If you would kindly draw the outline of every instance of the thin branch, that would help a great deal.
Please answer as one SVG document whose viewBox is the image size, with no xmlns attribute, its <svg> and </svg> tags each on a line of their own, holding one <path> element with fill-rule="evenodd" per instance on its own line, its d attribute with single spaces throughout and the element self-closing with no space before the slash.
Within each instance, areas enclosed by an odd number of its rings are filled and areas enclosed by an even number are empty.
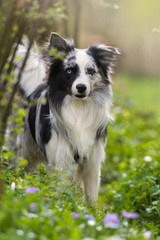
<svg viewBox="0 0 160 240">
<path fill-rule="evenodd" d="M 39 19 L 38 18 L 32 31 L 32 33 L 30 39 L 30 43 L 29 43 L 27 51 L 22 65 L 19 71 L 18 78 L 17 77 L 17 82 L 14 84 L 12 92 L 6 107 L 5 108 L 2 114 L 2 123 L 0 127 L 1 129 L 2 138 L 0 140 L 0 151 L 4 141 L 4 134 L 7 126 L 7 122 L 8 118 L 10 115 L 14 98 L 15 95 L 18 89 L 20 80 L 29 54 L 31 48 L 35 37 L 37 33 L 39 27 L 41 23 L 41 20 Z M 43 14 L 47 8 L 49 3 L 49 0 L 47 1 L 42 1 L 42 4 L 40 6 L 40 10 Z"/>
<path fill-rule="evenodd" d="M 10 64 L 8 69 L 7 69 L 5 73 L 8 74 L 12 73 L 11 72 L 14 59 L 14 58 L 16 54 L 16 52 L 21 41 L 25 30 L 25 21 L 22 21 L 21 26 L 19 29 L 19 33 L 16 35 L 20 35 L 16 38 L 18 38 L 18 40 L 15 47 L 14 48 L 14 49 L 11 59 L 9 63 Z M 0 84 L 0 88 L 1 92 L 3 92 L 4 93 L 6 89 L 8 81 L 7 79 L 3 79 L 5 80 Z M 2 93 L 0 96 L 0 100 L 2 99 L 4 95 Z M 0 106 L 1 108 L 1 104 Z"/>
<path fill-rule="evenodd" d="M 1 161 L 2 163 L 1 157 L 0 155 L 0 199 L 1 197 L 2 196 L 4 192 L 3 185 L 2 172 L 1 165 L 2 167 Z"/>
</svg>

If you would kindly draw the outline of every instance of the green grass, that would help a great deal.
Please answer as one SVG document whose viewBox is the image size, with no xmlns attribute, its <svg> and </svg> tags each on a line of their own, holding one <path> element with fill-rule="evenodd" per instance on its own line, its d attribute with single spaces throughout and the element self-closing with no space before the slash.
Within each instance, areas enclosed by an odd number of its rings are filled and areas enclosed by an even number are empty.
<svg viewBox="0 0 160 240">
<path fill-rule="evenodd" d="M 123 73 L 121 73 L 116 76 L 114 80 L 114 90 L 115 94 L 120 94 L 131 99 L 131 100 L 135 102 L 140 109 L 153 112 L 160 116 L 160 77 L 154 77 L 144 76 L 134 75 Z"/>
<path fill-rule="evenodd" d="M 159 107 L 157 102 L 160 83 L 154 79 L 137 77 L 135 82 L 135 77 L 124 74 L 120 74 L 115 78 L 114 95 L 114 107 L 112 112 L 113 120 L 108 127 L 108 141 L 106 151 L 106 161 L 102 167 L 102 179 L 98 203 L 91 207 L 88 203 L 83 201 L 83 194 L 81 189 L 75 183 L 61 182 L 60 175 L 63 175 L 63 171 L 57 171 L 54 176 L 48 176 L 45 168 L 41 165 L 38 170 L 37 174 L 32 175 L 22 172 L 25 164 L 24 160 L 20 159 L 16 169 L 8 169 L 8 159 L 14 155 L 4 148 L 2 153 L 3 165 L 3 177 L 5 190 L 5 194 L 0 202 L 0 240 L 27 240 L 31 239 L 42 240 L 80 240 L 84 239 L 101 240 L 160 240 L 160 153 L 159 140 L 160 132 Z M 104 219 L 107 213 L 115 213 L 118 215 L 120 222 L 116 228 L 106 227 Z M 135 219 L 128 219 L 121 215 L 124 210 L 128 212 L 135 212 L 139 214 L 139 217 Z M 26 188 L 35 186 L 39 188 L 39 191 L 29 194 L 26 193 Z M 75 212 L 78 214 L 76 219 L 72 216 Z M 151 236 L 145 236 L 146 232 Z"/>
</svg>

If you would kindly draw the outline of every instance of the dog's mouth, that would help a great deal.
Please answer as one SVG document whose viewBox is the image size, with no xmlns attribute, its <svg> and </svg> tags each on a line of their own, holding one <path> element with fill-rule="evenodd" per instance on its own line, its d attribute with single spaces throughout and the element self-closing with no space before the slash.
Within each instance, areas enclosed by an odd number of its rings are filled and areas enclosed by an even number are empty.
<svg viewBox="0 0 160 240">
<path fill-rule="evenodd" d="M 87 96 L 83 94 L 79 95 L 73 95 L 77 98 L 82 98 L 80 99 L 85 98 L 87 97 Z"/>
<path fill-rule="evenodd" d="M 86 99 L 88 97 L 89 93 L 89 87 L 87 87 L 87 85 L 83 83 L 78 83 L 77 85 L 77 83 L 73 85 L 71 90 L 72 94 L 73 97 L 77 99 Z"/>
</svg>

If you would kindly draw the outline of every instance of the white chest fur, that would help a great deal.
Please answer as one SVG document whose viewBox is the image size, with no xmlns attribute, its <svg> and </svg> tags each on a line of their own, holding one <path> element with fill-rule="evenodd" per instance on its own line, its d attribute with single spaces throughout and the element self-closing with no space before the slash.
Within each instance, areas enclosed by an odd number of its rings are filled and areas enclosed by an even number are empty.
<svg viewBox="0 0 160 240">
<path fill-rule="evenodd" d="M 109 119 L 110 106 L 106 103 L 102 106 L 95 105 L 93 101 L 89 100 L 83 100 L 75 99 L 68 97 L 65 101 L 64 105 L 62 108 L 62 115 L 63 123 L 68 135 L 70 141 L 73 147 L 78 150 L 79 155 L 82 157 L 87 156 L 92 150 L 92 148 L 95 142 L 97 130 L 102 126 L 106 126 L 107 125 L 108 117 Z"/>
<path fill-rule="evenodd" d="M 83 159 L 93 159 L 97 158 L 104 159 L 104 150 L 102 150 L 100 144 L 96 144 L 96 137 L 97 131 L 101 126 L 105 127 L 107 124 L 109 118 L 111 105 L 111 101 L 107 101 L 102 105 L 98 104 L 94 104 L 94 102 L 88 99 L 86 100 L 73 99 L 73 97 L 67 96 L 65 100 L 61 109 L 61 119 L 56 113 L 54 114 L 51 113 L 51 120 L 53 124 L 57 129 L 58 135 L 53 128 L 52 132 L 52 136 L 49 142 L 45 145 L 50 171 L 54 166 L 58 165 L 67 170 L 67 175 L 72 177 L 75 172 L 76 163 L 74 157 L 75 152 L 77 151 L 79 156 L 78 163 L 83 163 Z M 57 118 L 61 125 L 57 125 Z M 95 157 L 91 158 L 94 153 Z M 63 135 L 64 132 L 68 135 Z M 95 145 L 97 146 L 95 151 Z"/>
</svg>

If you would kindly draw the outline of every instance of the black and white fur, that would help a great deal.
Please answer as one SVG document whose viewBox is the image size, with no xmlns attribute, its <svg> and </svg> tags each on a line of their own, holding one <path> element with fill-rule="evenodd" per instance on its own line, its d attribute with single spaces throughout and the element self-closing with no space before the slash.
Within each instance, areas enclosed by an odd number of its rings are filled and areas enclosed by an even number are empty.
<svg viewBox="0 0 160 240">
<path fill-rule="evenodd" d="M 38 49 L 36 50 L 32 49 L 21 79 L 20 85 L 25 97 L 30 101 L 37 100 L 37 103 L 27 109 L 27 115 L 25 119 L 24 131 L 18 137 L 16 146 L 20 146 L 19 155 L 28 160 L 28 169 L 33 170 L 39 162 L 45 163 L 52 173 L 57 165 L 65 170 L 66 174 L 69 178 L 73 178 L 81 184 L 84 188 L 86 198 L 88 198 L 94 203 L 98 197 L 98 189 L 100 181 L 100 174 L 101 164 L 105 158 L 105 150 L 107 133 L 106 129 L 110 116 L 110 112 L 112 104 L 111 69 L 115 56 L 119 53 L 117 49 L 112 47 L 108 47 L 102 44 L 96 44 L 91 46 L 87 49 L 78 49 L 74 48 L 73 41 L 60 37 L 57 33 L 52 33 L 50 38 L 49 49 L 51 53 L 53 48 L 58 50 L 58 54 L 64 53 L 64 59 L 50 55 L 50 60 L 48 74 L 45 61 Z M 23 59 L 26 50 L 25 46 L 21 45 L 18 50 L 17 55 Z M 46 103 L 42 104 L 40 100 L 46 98 Z"/>
</svg>

